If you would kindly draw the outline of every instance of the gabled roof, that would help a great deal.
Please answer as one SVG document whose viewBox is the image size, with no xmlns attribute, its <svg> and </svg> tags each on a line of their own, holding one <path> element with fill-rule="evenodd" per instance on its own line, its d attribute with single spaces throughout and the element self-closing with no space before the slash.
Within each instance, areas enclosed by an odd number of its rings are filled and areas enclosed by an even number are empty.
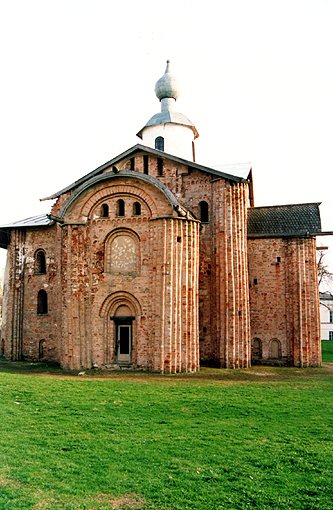
<svg viewBox="0 0 333 510">
<path fill-rule="evenodd" d="M 322 292 L 318 293 L 320 294 L 320 300 L 323 301 L 332 301 L 333 303 L 333 295 L 329 292 Z"/>
<path fill-rule="evenodd" d="M 321 232 L 321 223 L 319 209 L 320 203 L 308 203 L 304 204 L 296 204 L 248 208 L 248 238 L 263 237 L 302 237 L 311 235 L 315 235 Z"/>
<path fill-rule="evenodd" d="M 39 227 L 45 227 L 53 225 L 54 221 L 48 217 L 48 215 L 45 214 L 31 217 L 11 223 L 6 225 L 0 226 L 0 247 L 6 249 L 10 241 L 10 230 L 16 228 Z"/>
<path fill-rule="evenodd" d="M 222 164 L 214 165 L 211 167 L 215 170 L 243 178 L 244 180 L 248 179 L 250 172 L 252 168 L 252 164 L 250 162 L 246 162 L 244 163 L 226 164 Z"/>
<path fill-rule="evenodd" d="M 244 178 L 219 171 L 173 155 L 154 149 L 145 146 L 137 143 L 136 145 L 107 162 L 63 189 L 49 196 L 40 200 L 44 200 L 55 199 L 67 192 L 72 190 L 86 181 L 104 172 L 108 168 L 114 166 L 122 160 L 133 156 L 139 152 L 144 152 L 159 157 L 169 159 L 177 163 L 182 164 L 194 169 L 234 182 L 246 182 Z"/>
<path fill-rule="evenodd" d="M 48 216 L 47 214 L 43 214 L 37 216 L 31 217 L 14 222 L 10 224 L 4 225 L 0 227 L 1 229 L 12 228 L 29 227 L 50 226 L 54 223 Z"/>
</svg>

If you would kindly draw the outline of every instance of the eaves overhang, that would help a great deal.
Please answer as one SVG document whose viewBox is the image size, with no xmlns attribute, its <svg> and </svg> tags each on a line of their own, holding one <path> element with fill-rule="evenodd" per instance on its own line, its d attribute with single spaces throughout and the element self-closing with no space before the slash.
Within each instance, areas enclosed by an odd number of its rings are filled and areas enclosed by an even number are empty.
<svg viewBox="0 0 333 510">
<path fill-rule="evenodd" d="M 192 130 L 194 138 L 195 139 L 199 137 L 199 133 L 193 123 L 184 115 L 180 113 L 174 111 L 166 110 L 168 111 L 163 111 L 156 114 L 152 116 L 146 124 L 137 134 L 138 137 L 142 139 L 142 135 L 145 128 L 151 127 L 159 125 L 169 124 L 175 124 L 184 126 L 189 128 Z"/>
</svg>

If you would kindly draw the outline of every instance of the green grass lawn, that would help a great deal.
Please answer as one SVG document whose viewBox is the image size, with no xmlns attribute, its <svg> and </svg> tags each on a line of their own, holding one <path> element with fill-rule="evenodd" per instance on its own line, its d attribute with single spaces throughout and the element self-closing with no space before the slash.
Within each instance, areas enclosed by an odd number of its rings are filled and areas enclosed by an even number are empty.
<svg viewBox="0 0 333 510">
<path fill-rule="evenodd" d="M 322 340 L 322 361 L 328 363 L 333 363 L 333 341 Z"/>
<path fill-rule="evenodd" d="M 45 366 L 1 362 L 0 370 L 0 509 L 70 510 L 83 509 L 195 510 L 248 509 L 332 510 L 332 477 L 333 455 L 332 433 L 333 411 L 333 367 L 302 369 L 259 367 L 240 371 L 205 369 L 198 374 L 171 376 L 148 375 L 143 373 L 71 376 L 58 370 L 45 371 Z"/>
</svg>

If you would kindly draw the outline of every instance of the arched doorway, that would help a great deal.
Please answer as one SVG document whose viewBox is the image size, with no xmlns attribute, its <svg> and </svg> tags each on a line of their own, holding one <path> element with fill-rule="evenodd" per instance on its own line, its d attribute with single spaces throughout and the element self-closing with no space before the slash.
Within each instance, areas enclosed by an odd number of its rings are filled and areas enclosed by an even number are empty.
<svg viewBox="0 0 333 510">
<path fill-rule="evenodd" d="M 131 311 L 127 305 L 120 305 L 116 310 L 115 315 L 110 319 L 113 319 L 115 323 L 115 355 L 116 359 L 119 364 L 127 364 L 131 363 L 132 359 L 132 323 L 134 319 L 132 315 Z"/>
<path fill-rule="evenodd" d="M 262 359 L 262 343 L 260 338 L 256 337 L 252 339 L 252 363 L 254 363 L 254 364 Z"/>
<path fill-rule="evenodd" d="M 100 310 L 100 316 L 104 318 L 104 364 L 136 365 L 137 359 L 138 343 L 140 343 L 140 320 L 142 313 L 141 307 L 137 299 L 130 293 L 123 291 L 118 291 L 108 296 L 104 301 Z"/>
</svg>

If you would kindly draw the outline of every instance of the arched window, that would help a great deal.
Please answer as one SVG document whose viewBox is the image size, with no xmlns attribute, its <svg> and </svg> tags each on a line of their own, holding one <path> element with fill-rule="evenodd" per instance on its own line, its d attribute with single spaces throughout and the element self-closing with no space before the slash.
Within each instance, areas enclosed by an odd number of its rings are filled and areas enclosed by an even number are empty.
<svg viewBox="0 0 333 510">
<path fill-rule="evenodd" d="M 155 139 L 155 149 L 162 151 L 164 151 L 164 138 L 160 136 Z"/>
<path fill-rule="evenodd" d="M 257 338 L 253 338 L 252 343 L 252 360 L 254 361 L 262 359 L 262 343 L 260 339 L 256 337 Z"/>
<path fill-rule="evenodd" d="M 38 292 L 37 303 L 37 314 L 42 315 L 44 315 L 48 313 L 48 299 L 47 292 L 43 289 L 42 289 Z"/>
<path fill-rule="evenodd" d="M 46 259 L 45 252 L 41 249 L 37 251 L 35 255 L 35 273 L 38 274 L 46 274 Z"/>
<path fill-rule="evenodd" d="M 113 240 L 110 247 L 110 271 L 113 273 L 128 273 L 137 272 L 138 268 L 138 251 L 137 244 L 136 240 L 132 237 L 128 235 L 121 234 L 116 236 Z"/>
<path fill-rule="evenodd" d="M 202 201 L 199 203 L 200 219 L 201 221 L 205 223 L 209 222 L 209 206 L 207 202 L 206 201 Z"/>
<path fill-rule="evenodd" d="M 39 341 L 39 348 L 38 355 L 38 359 L 41 360 L 44 358 L 45 354 L 45 343 L 46 343 L 44 339 L 43 339 Z"/>
<path fill-rule="evenodd" d="M 105 203 L 104 202 L 101 206 L 100 216 L 104 218 L 110 217 L 109 216 L 109 206 Z"/>
<path fill-rule="evenodd" d="M 105 273 L 115 273 L 137 275 L 140 271 L 140 240 L 136 233 L 127 229 L 125 230 L 118 230 L 116 231 L 106 239 L 105 246 Z"/>
<path fill-rule="evenodd" d="M 273 359 L 280 359 L 281 357 L 281 344 L 279 340 L 277 339 L 272 339 L 270 343 L 270 358 Z"/>
<path fill-rule="evenodd" d="M 134 202 L 133 205 L 133 215 L 137 216 L 141 215 L 141 204 L 138 202 Z"/>
<path fill-rule="evenodd" d="M 117 202 L 117 216 L 125 216 L 125 204 L 124 200 L 120 199 Z"/>
</svg>

